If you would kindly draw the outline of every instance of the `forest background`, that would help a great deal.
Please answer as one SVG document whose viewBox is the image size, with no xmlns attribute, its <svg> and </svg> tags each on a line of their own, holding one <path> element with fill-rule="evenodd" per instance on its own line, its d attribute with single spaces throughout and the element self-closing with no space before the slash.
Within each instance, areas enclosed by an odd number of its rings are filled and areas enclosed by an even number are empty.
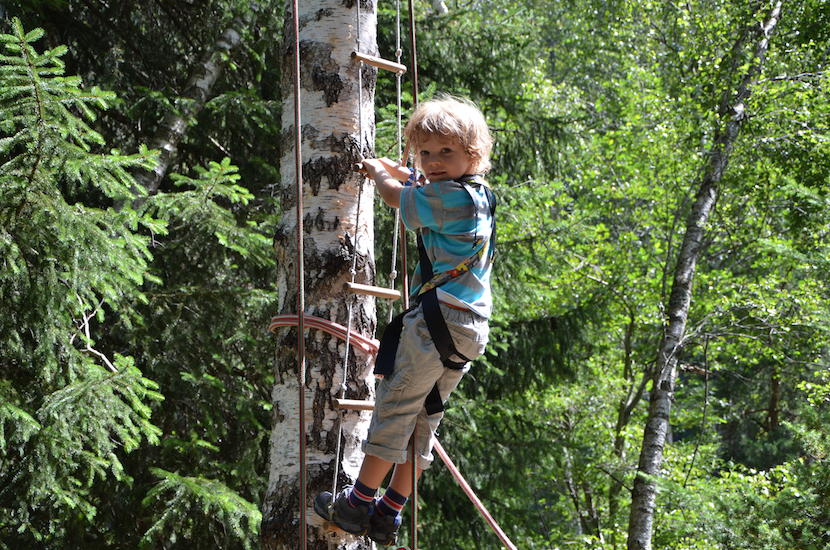
<svg viewBox="0 0 830 550">
<path fill-rule="evenodd" d="M 446 14 L 417 1 L 418 71 L 424 97 L 438 90 L 468 96 L 482 106 L 497 139 L 491 181 L 500 202 L 493 341 L 450 402 L 440 440 L 518 548 L 625 548 L 632 493 L 670 305 L 669 297 L 688 218 L 718 142 L 739 121 L 700 249 L 685 332 L 677 347 L 677 377 L 654 517 L 654 547 L 684 549 L 830 549 L 830 368 L 828 364 L 828 235 L 830 2 L 817 0 L 798 2 L 448 1 Z M 0 0 L 0 317 L 0 548 L 257 548 L 267 476 L 274 350 L 267 324 L 278 302 L 271 242 L 280 217 L 281 57 L 282 2 L 204 1 Z M 420 548 L 498 548 L 498 542 L 441 466 L 421 483 Z M 395 80 L 380 73 L 377 84 L 378 153 L 394 153 Z M 379 51 L 394 53 L 395 6 L 379 3 Z M 759 32 L 777 3 L 782 9 L 764 55 L 756 57 Z M 377 204 L 377 227 L 392 228 L 392 215 Z M 378 273 L 392 245 L 378 237 Z"/>
</svg>

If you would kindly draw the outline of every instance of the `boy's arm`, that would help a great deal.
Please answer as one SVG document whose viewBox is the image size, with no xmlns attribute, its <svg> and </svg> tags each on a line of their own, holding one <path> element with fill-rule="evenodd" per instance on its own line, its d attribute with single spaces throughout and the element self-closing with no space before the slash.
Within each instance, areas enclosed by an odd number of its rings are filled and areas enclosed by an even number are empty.
<svg viewBox="0 0 830 550">
<path fill-rule="evenodd" d="M 400 208 L 400 195 L 405 186 L 400 182 L 407 180 L 410 174 L 409 169 L 398 164 L 388 159 L 383 158 L 381 159 L 366 159 L 362 161 L 362 170 L 375 181 L 378 192 L 382 199 L 391 207 L 396 208 Z"/>
<path fill-rule="evenodd" d="M 383 157 L 375 160 L 379 161 L 385 168 L 389 172 L 391 176 L 400 181 L 404 182 L 408 180 L 411 174 L 411 170 L 405 166 L 398 163 L 387 158 Z"/>
</svg>

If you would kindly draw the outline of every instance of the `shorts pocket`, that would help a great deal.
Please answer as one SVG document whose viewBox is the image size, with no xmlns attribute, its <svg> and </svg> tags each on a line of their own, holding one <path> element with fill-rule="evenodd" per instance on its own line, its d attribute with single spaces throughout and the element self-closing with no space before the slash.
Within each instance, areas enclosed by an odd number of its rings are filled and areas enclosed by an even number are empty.
<svg viewBox="0 0 830 550">
<path fill-rule="evenodd" d="M 394 411 L 398 409 L 405 394 L 406 390 L 410 383 L 409 377 L 406 369 L 396 368 L 392 375 L 383 379 L 381 383 L 384 387 L 380 400 L 380 406 L 379 413 L 382 417 L 387 416 Z"/>
</svg>

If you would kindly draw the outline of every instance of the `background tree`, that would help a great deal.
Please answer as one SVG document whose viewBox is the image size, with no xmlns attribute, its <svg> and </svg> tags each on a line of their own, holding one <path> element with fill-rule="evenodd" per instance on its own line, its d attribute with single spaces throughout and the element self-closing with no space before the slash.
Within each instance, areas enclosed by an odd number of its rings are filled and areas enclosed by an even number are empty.
<svg viewBox="0 0 830 550">
<path fill-rule="evenodd" d="M 667 320 L 656 363 L 651 392 L 650 403 L 638 468 L 638 474 L 634 481 L 629 525 L 628 549 L 651 548 L 651 543 L 657 487 L 653 478 L 658 476 L 663 459 L 663 451 L 670 424 L 671 406 L 677 375 L 677 353 L 683 344 L 692 295 L 692 284 L 705 237 L 705 227 L 717 201 L 719 184 L 723 177 L 742 126 L 747 119 L 747 101 L 762 72 L 771 34 L 777 25 L 781 14 L 781 1 L 773 6 L 768 15 L 763 14 L 764 24 L 758 28 L 757 24 L 758 14 L 752 14 L 750 30 L 741 34 L 732 52 L 734 58 L 723 60 L 733 66 L 732 72 L 738 72 L 739 63 L 748 60 L 746 72 L 738 77 L 739 83 L 735 89 L 729 88 L 720 94 L 723 98 L 718 113 L 722 119 L 721 127 L 715 130 L 714 139 L 694 202 L 688 215 L 682 243 L 678 253 L 667 311 Z M 754 51 L 748 55 L 742 50 L 746 47 Z"/>
</svg>

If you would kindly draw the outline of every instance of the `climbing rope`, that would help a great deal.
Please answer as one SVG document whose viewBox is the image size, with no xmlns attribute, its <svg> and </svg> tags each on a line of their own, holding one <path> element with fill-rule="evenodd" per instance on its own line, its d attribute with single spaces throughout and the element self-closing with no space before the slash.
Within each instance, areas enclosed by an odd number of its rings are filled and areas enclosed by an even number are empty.
<svg viewBox="0 0 830 550">
<path fill-rule="evenodd" d="M 412 511 L 411 524 L 412 550 L 417 550 L 418 497 L 417 484 L 418 479 L 416 453 L 417 429 L 414 428 L 412 438 L 412 491 L 411 495 L 412 507 Z M 418 106 L 418 87 L 417 54 L 415 30 L 415 17 L 414 0 L 409 0 L 409 18 L 411 65 L 413 104 L 413 109 Z M 402 257 L 403 265 L 406 266 L 406 242 L 402 248 Z M 405 295 L 408 296 L 408 289 L 404 286 Z M 413 160 L 413 174 L 416 168 Z M 405 302 L 405 306 L 408 306 L 408 302 Z M 404 281 L 405 286 L 408 281 Z"/>
<path fill-rule="evenodd" d="M 299 461 L 300 469 L 299 482 L 300 522 L 299 526 L 300 536 L 300 549 L 307 550 L 306 514 L 306 457 L 305 396 L 304 392 L 306 374 L 304 328 L 305 299 L 304 294 L 304 276 L 303 221 L 302 217 L 303 207 L 301 137 L 300 82 L 301 75 L 300 68 L 299 29 L 298 0 L 293 0 L 294 57 L 294 88 L 295 164 L 297 204 L 296 212 L 297 220 L 297 256 L 298 306 L 297 316 L 298 338 L 298 404 L 300 412 L 299 417 Z"/>
<path fill-rule="evenodd" d="M 405 165 L 407 161 L 403 158 L 402 143 L 402 105 L 401 101 L 402 91 L 402 73 L 396 72 L 396 79 L 397 121 L 397 158 L 399 164 Z M 395 288 L 395 282 L 398 274 L 396 267 L 399 230 L 401 224 L 400 217 L 400 209 L 394 209 L 395 217 L 393 227 L 393 240 L 391 258 L 390 281 L 390 288 Z M 402 55 L 400 24 L 400 0 L 396 0 L 396 48 L 395 55 L 397 64 L 400 64 Z M 393 311 L 392 302 L 388 301 L 388 310 L 387 323 L 391 323 L 393 316 Z M 405 263 L 403 268 L 406 269 Z"/>
<path fill-rule="evenodd" d="M 509 550 L 517 550 L 517 548 L 510 540 L 489 513 L 448 455 L 440 443 L 436 439 L 434 447 L 439 456 L 450 471 L 476 508 L 488 524 Z"/>
</svg>

